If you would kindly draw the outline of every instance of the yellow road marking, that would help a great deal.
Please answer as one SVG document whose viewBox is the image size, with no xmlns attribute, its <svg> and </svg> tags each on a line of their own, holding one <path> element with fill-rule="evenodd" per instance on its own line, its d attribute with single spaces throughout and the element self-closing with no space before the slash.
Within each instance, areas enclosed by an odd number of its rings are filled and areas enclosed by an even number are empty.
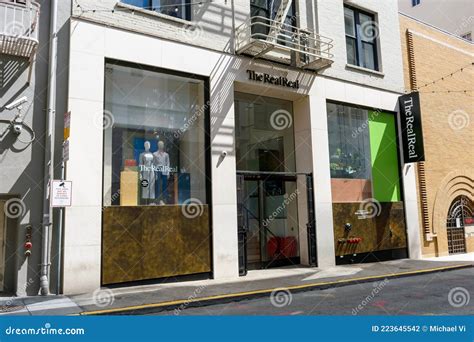
<svg viewBox="0 0 474 342">
<path fill-rule="evenodd" d="M 138 305 L 126 307 L 106 309 L 82 312 L 80 315 L 92 315 L 113 313 L 145 309 L 179 305 L 187 303 L 204 302 L 218 299 L 235 298 L 243 297 L 252 295 L 270 293 L 274 290 L 281 287 L 265 289 L 244 292 L 240 292 L 228 294 L 218 295 L 188 299 L 183 299 L 163 302 Z M 381 275 L 378 275 L 363 277 L 324 282 L 299 285 L 287 286 L 283 288 L 290 290 L 294 290 L 331 285 L 355 282 L 365 280 L 384 278 L 393 278 L 405 275 L 428 273 L 435 271 L 450 270 L 458 268 L 473 267 L 469 264 L 462 264 L 458 265 L 448 266 L 420 270 Z"/>
</svg>

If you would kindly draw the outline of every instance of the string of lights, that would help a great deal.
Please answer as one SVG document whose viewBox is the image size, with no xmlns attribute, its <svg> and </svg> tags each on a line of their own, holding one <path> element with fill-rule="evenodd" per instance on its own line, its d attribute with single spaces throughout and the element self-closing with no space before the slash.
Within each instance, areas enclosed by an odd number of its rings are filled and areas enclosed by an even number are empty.
<svg viewBox="0 0 474 342">
<path fill-rule="evenodd" d="M 470 89 L 472 90 L 448 90 L 430 91 L 423 91 L 418 93 L 421 93 L 426 94 L 443 93 L 462 93 L 466 94 L 470 92 L 474 92 L 474 90 Z"/>
<path fill-rule="evenodd" d="M 134 12 L 133 8 L 127 8 L 99 9 L 84 9 L 78 2 L 78 0 L 75 0 L 76 7 L 80 9 L 81 13 L 110 12 L 112 13 L 117 12 Z M 474 65 L 474 62 L 470 64 L 462 67 L 440 78 L 430 82 L 428 82 L 418 87 L 420 89 L 436 84 L 437 82 L 444 81 L 446 78 L 451 77 L 460 72 L 462 72 L 466 69 Z M 447 90 L 425 91 L 418 92 L 426 94 L 445 93 L 460 93 L 467 94 L 474 91 L 472 88 L 468 90 Z M 179 6 L 173 4 L 169 5 L 153 6 L 148 6 L 140 7 L 140 9 L 155 11 L 168 8 L 174 8 L 176 12 L 179 11 Z M 199 1 L 186 3 L 186 5 L 193 6 L 201 6 L 205 4 L 215 3 L 217 0 L 209 0 L 207 1 Z M 226 5 L 228 1 L 224 0 L 224 2 Z M 409 92 L 407 89 L 405 92 Z"/>
<path fill-rule="evenodd" d="M 428 82 L 418 87 L 418 89 L 419 89 L 438 83 L 436 82 L 444 81 L 446 78 L 451 77 L 460 72 L 462 72 L 469 67 L 474 65 L 474 62 L 472 62 L 472 63 L 454 71 L 440 78 L 430 82 Z M 438 91 L 441 92 L 446 92 L 444 91 Z M 455 91 L 449 91 L 452 92 L 457 92 Z M 462 90 L 458 92 L 463 92 Z M 469 91 L 473 91 L 471 90 L 466 90 Z"/>
</svg>

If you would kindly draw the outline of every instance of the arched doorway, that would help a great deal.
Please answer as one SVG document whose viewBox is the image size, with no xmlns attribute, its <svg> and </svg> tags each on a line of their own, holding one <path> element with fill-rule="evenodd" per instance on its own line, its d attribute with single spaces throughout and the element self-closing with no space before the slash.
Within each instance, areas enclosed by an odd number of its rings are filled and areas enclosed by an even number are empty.
<svg viewBox="0 0 474 342">
<path fill-rule="evenodd" d="M 447 218 L 447 228 L 448 248 L 449 254 L 466 253 L 465 224 L 472 224 L 474 209 L 474 204 L 468 197 L 461 195 L 454 199 L 450 207 Z"/>
</svg>

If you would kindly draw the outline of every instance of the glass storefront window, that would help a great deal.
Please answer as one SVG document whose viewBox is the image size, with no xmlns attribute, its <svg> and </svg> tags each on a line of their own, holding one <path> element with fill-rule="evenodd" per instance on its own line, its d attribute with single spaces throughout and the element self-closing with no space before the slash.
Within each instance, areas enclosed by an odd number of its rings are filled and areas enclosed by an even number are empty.
<svg viewBox="0 0 474 342">
<path fill-rule="evenodd" d="M 192 199 L 197 203 L 207 204 L 206 183 L 206 162 L 205 143 L 206 138 L 205 119 L 208 106 L 205 103 L 205 81 L 121 64 L 109 62 L 106 67 L 104 126 L 104 206 L 180 205 Z"/>
<path fill-rule="evenodd" d="M 342 104 L 328 103 L 327 108 L 331 179 L 333 202 L 357 202 L 373 198 L 381 202 L 400 201 L 400 187 L 398 155 L 397 148 L 395 118 L 393 114 L 376 110 L 374 111 Z"/>
<path fill-rule="evenodd" d="M 399 160 L 395 114 L 377 109 L 360 108 L 349 104 L 327 103 L 328 130 L 334 237 L 336 264 L 343 264 L 382 258 L 405 257 L 407 244 L 404 205 L 401 198 L 401 177 Z"/>
<path fill-rule="evenodd" d="M 331 178 L 337 178 L 360 179 L 370 179 L 370 159 L 369 136 L 367 120 L 368 118 L 368 110 L 329 103 L 327 107 L 328 115 L 329 142 Z"/>
<path fill-rule="evenodd" d="M 292 102 L 279 99 L 272 98 L 241 93 L 235 93 L 236 146 L 236 156 L 237 170 L 246 171 L 289 172 L 295 172 L 295 153 Z"/>
</svg>

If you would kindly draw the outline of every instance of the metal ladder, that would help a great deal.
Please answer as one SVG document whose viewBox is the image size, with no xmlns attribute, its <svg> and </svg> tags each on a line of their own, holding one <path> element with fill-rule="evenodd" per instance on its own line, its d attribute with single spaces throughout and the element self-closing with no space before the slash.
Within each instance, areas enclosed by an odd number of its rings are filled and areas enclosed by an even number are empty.
<svg viewBox="0 0 474 342">
<path fill-rule="evenodd" d="M 276 38 L 280 31 L 287 16 L 292 4 L 292 0 L 281 0 L 281 4 L 280 5 L 270 28 L 267 40 L 271 40 L 275 38 Z"/>
</svg>

